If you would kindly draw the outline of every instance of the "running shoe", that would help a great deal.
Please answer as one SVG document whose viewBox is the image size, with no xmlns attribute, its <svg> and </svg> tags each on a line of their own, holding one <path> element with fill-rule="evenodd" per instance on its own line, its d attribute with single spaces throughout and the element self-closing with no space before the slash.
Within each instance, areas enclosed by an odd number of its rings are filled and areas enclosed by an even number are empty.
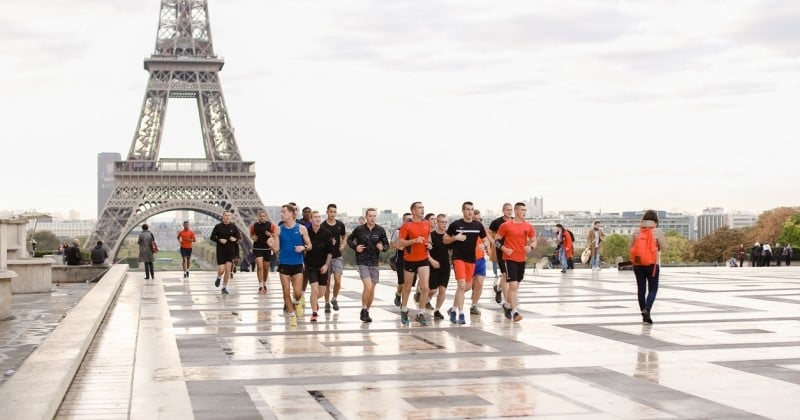
<svg viewBox="0 0 800 420">
<path fill-rule="evenodd" d="M 313 322 L 317 322 L 318 318 L 318 314 L 315 312 L 313 312 L 310 318 L 310 321 Z"/>
<path fill-rule="evenodd" d="M 518 322 L 522 320 L 523 319 L 522 315 L 518 312 L 516 313 L 515 314 L 513 320 L 514 322 Z"/>
<path fill-rule="evenodd" d="M 472 306 L 470 310 L 470 314 L 480 316 L 481 314 L 481 312 L 477 306 Z"/>
<path fill-rule="evenodd" d="M 404 325 L 408 325 L 409 323 L 408 311 L 401 311 L 401 323 Z"/>
<path fill-rule="evenodd" d="M 332 299 L 332 306 L 333 310 L 337 311 L 339 310 L 339 306 L 336 298 Z"/>
<path fill-rule="evenodd" d="M 441 311 L 436 310 L 434 313 L 434 320 L 443 320 L 444 318 L 444 316 L 439 312 Z"/>
<path fill-rule="evenodd" d="M 457 316 L 456 312 L 453 308 L 449 308 L 451 309 L 448 309 L 448 312 L 451 323 L 457 323 Z"/>
<path fill-rule="evenodd" d="M 331 304 L 328 302 L 326 302 L 325 305 L 325 313 L 331 313 Z"/>
<path fill-rule="evenodd" d="M 228 288 L 223 287 L 221 291 L 222 294 L 224 295 L 228 295 L 229 293 L 227 289 Z"/>
<path fill-rule="evenodd" d="M 511 308 L 504 307 L 504 313 L 506 318 L 508 319 L 512 319 L 512 315 Z"/>
<path fill-rule="evenodd" d="M 298 323 L 298 322 L 297 318 L 295 314 L 291 314 L 290 319 L 290 326 L 293 327 L 297 327 Z"/>
<path fill-rule="evenodd" d="M 215 287 L 219 287 L 221 282 L 221 278 L 217 277 L 214 283 Z"/>
<path fill-rule="evenodd" d="M 499 286 L 500 285 L 494 285 L 493 287 L 495 294 L 495 300 L 497 304 L 500 304 L 502 301 L 502 291 Z"/>
<path fill-rule="evenodd" d="M 424 314 L 420 312 L 416 315 L 415 320 L 421 324 L 423 326 L 427 326 L 428 324 Z"/>
<path fill-rule="evenodd" d="M 303 316 L 303 310 L 302 299 L 301 302 L 296 303 L 295 306 L 295 312 L 299 318 Z"/>
<path fill-rule="evenodd" d="M 463 313 L 461 313 L 460 315 L 459 313 L 458 324 L 465 324 L 465 317 Z"/>
<path fill-rule="evenodd" d="M 395 306 L 401 306 L 401 297 L 399 293 L 395 293 L 395 297 L 394 302 Z"/>
</svg>

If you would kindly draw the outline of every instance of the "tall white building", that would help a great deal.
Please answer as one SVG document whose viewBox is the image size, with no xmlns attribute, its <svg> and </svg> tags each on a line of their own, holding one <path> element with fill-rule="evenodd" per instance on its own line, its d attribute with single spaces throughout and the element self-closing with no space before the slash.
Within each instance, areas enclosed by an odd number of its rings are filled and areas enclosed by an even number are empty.
<svg viewBox="0 0 800 420">
<path fill-rule="evenodd" d="M 697 217 L 697 231 L 698 239 L 702 238 L 710 234 L 714 233 L 717 229 L 728 226 L 728 219 L 722 207 L 711 207 L 703 210 L 703 213 Z"/>
<path fill-rule="evenodd" d="M 543 199 L 542 197 L 532 197 L 526 204 L 528 210 L 527 213 L 528 217 L 543 217 L 544 214 Z"/>
</svg>

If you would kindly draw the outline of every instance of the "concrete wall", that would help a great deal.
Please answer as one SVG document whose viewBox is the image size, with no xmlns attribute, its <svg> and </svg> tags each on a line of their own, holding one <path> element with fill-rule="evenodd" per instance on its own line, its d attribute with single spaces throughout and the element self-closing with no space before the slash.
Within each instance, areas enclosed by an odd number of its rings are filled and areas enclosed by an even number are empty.
<svg viewBox="0 0 800 420">
<path fill-rule="evenodd" d="M 54 260 L 47 258 L 31 258 L 27 259 L 8 260 L 8 269 L 17 273 L 17 277 L 11 280 L 11 292 L 14 294 L 29 293 L 48 293 L 52 291 L 52 267 Z"/>
<path fill-rule="evenodd" d="M 51 282 L 56 284 L 67 283 L 81 283 L 89 281 L 93 281 L 103 275 L 109 268 L 109 266 L 98 266 L 84 265 L 78 266 L 52 265 L 52 277 Z"/>
<path fill-rule="evenodd" d="M 0 269 L 0 321 L 9 318 L 11 315 L 11 280 L 16 277 L 16 273 L 12 271 Z"/>
</svg>

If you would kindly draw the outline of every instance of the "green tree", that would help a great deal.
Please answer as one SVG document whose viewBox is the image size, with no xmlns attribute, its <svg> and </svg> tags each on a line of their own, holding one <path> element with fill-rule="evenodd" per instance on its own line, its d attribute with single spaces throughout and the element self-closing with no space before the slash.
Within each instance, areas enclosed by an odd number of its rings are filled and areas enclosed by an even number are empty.
<svg viewBox="0 0 800 420">
<path fill-rule="evenodd" d="M 54 252 L 59 248 L 61 242 L 57 236 L 52 232 L 48 230 L 41 230 L 43 231 L 33 232 L 32 239 L 36 240 L 37 246 L 37 250 L 41 251 Z"/>
<path fill-rule="evenodd" d="M 800 214 L 793 214 L 782 226 L 782 230 L 776 241 L 777 242 L 783 245 L 790 244 L 794 247 L 798 247 L 800 244 Z"/>
<path fill-rule="evenodd" d="M 629 242 L 630 236 L 619 234 L 612 234 L 607 236 L 603 242 L 603 251 L 602 260 L 610 264 L 615 264 L 617 257 L 621 257 L 624 262 L 630 260 Z"/>
<path fill-rule="evenodd" d="M 691 251 L 692 241 L 676 231 L 672 230 L 665 232 L 665 234 L 667 245 L 666 249 L 661 252 L 661 260 L 662 264 L 673 264 L 684 263 L 691 260 Z"/>
</svg>

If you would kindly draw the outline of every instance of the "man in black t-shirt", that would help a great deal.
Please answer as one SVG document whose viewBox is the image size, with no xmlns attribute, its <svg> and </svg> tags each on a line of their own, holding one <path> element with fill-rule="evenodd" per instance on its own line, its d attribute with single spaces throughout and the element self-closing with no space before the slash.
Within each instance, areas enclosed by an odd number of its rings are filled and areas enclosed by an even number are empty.
<svg viewBox="0 0 800 420">
<path fill-rule="evenodd" d="M 229 294 L 227 287 L 230 278 L 234 260 L 237 254 L 237 250 L 242 236 L 235 224 L 231 222 L 231 215 L 230 211 L 224 211 L 222 217 L 222 222 L 216 225 L 212 231 L 209 239 L 216 243 L 217 275 L 215 282 L 215 287 L 219 287 L 222 279 L 223 281 L 222 294 Z"/>
<path fill-rule="evenodd" d="M 346 228 L 343 222 L 335 218 L 338 212 L 337 205 L 332 203 L 327 206 L 326 213 L 327 216 L 321 225 L 324 228 L 331 234 L 332 246 L 331 250 L 332 256 L 331 265 L 329 270 L 329 279 L 328 286 L 325 290 L 325 313 L 330 313 L 331 305 L 336 312 L 340 309 L 337 300 L 339 295 L 341 286 L 341 278 L 344 268 L 342 253 L 346 240 Z M 331 289 L 333 289 L 333 298 L 331 301 Z"/>
</svg>

